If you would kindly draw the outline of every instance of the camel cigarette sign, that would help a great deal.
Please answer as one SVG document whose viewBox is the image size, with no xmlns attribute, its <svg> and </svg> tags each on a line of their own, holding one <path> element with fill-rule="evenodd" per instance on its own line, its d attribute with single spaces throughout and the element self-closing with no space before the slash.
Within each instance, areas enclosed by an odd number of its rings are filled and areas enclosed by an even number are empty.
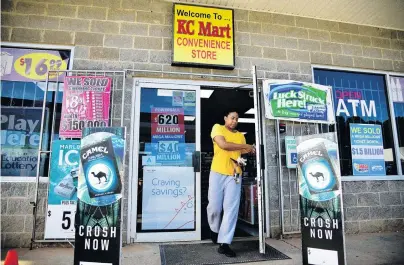
<svg viewBox="0 0 404 265">
<path fill-rule="evenodd" d="M 119 194 L 121 191 L 121 181 L 118 167 L 116 163 L 114 151 L 112 144 L 112 139 L 108 138 L 103 141 L 85 147 L 81 149 L 81 158 L 83 166 L 83 169 L 90 197 L 92 198 L 102 196 L 114 194 Z"/>
<path fill-rule="evenodd" d="M 345 265 L 344 229 L 341 184 L 340 168 L 338 156 L 338 146 L 336 142 L 334 133 L 322 134 L 296 137 L 298 162 L 297 165 L 298 173 L 301 220 L 303 264 L 326 264 Z"/>
<path fill-rule="evenodd" d="M 89 128 L 87 127 L 83 129 L 80 150 L 80 171 L 78 180 L 77 203 L 77 207 L 75 219 L 75 242 L 74 265 L 91 264 L 106 264 L 117 265 L 121 264 L 122 232 L 122 183 L 124 170 L 125 138 L 125 127 L 95 127 Z"/>
<path fill-rule="evenodd" d="M 229 9 L 207 7 L 181 4 L 174 4 L 173 35 L 173 54 L 172 65 L 188 65 L 215 68 L 234 69 L 235 64 L 234 47 L 234 27 L 233 10 Z"/>
<path fill-rule="evenodd" d="M 300 121 L 318 123 L 334 123 L 335 119 L 332 105 L 330 87 L 309 83 L 286 80 L 277 81 L 265 80 L 264 84 L 265 116 L 270 119 L 278 119 L 296 121 Z"/>
</svg>

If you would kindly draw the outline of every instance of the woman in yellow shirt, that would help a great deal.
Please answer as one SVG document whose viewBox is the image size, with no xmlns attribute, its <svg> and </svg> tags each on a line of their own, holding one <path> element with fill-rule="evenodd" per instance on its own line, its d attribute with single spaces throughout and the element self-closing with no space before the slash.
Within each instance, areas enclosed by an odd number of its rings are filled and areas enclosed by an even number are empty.
<svg viewBox="0 0 404 265">
<path fill-rule="evenodd" d="M 226 112 L 224 117 L 225 125 L 215 124 L 212 129 L 211 136 L 214 147 L 214 153 L 209 180 L 209 186 L 208 197 L 209 203 L 207 209 L 208 221 L 210 226 L 212 242 L 220 244 L 218 252 L 229 257 L 236 257 L 235 252 L 229 248 L 233 238 L 236 226 L 240 200 L 241 186 L 241 178 L 238 184 L 233 177 L 236 173 L 241 174 L 241 167 L 233 161 L 238 159 L 242 154 L 255 152 L 254 146 L 246 144 L 245 136 L 236 130 L 239 117 L 237 111 L 231 110 Z M 223 210 L 223 218 L 220 217 Z"/>
</svg>

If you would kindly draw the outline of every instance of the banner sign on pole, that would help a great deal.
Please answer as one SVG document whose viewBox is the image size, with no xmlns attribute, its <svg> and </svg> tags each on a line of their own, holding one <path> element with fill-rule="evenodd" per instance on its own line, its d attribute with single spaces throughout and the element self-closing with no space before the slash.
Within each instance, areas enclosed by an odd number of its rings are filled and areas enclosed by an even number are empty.
<svg viewBox="0 0 404 265">
<path fill-rule="evenodd" d="M 172 230 L 170 229 L 180 230 L 195 229 L 195 196 L 194 198 L 195 175 L 193 167 L 147 166 L 143 166 L 143 184 L 142 207 L 142 230 Z"/>
<path fill-rule="evenodd" d="M 263 84 L 264 89 L 265 107 L 265 114 L 266 118 L 271 119 L 287 120 L 303 122 L 322 123 L 330 124 L 335 122 L 334 111 L 333 113 L 330 87 L 309 83 L 286 80 L 265 80 Z"/>
<path fill-rule="evenodd" d="M 296 144 L 296 140 L 294 136 L 285 136 L 285 142 L 286 158 L 286 162 L 287 168 L 296 168 L 297 164 L 297 157 Z"/>
<path fill-rule="evenodd" d="M 78 198 L 75 225 L 76 226 L 75 237 L 74 265 L 93 264 L 104 264 L 117 265 L 121 264 L 122 232 L 122 183 L 124 175 L 125 133 L 125 127 L 109 127 L 105 128 L 84 128 L 81 141 L 80 158 L 80 171 L 78 183 Z"/>
<path fill-rule="evenodd" d="M 1 176 L 31 177 L 35 177 L 37 172 L 37 163 L 39 146 L 42 115 L 42 108 L 32 107 L 5 107 L 1 106 L 1 116 L 0 120 L 1 124 Z M 46 150 L 47 144 L 48 134 L 44 132 L 42 149 Z M 48 110 L 45 109 L 44 131 L 47 131 L 48 124 L 47 119 Z M 40 170 L 40 176 L 43 176 L 44 163 L 44 159 L 41 159 Z"/>
<path fill-rule="evenodd" d="M 372 176 L 382 175 L 382 176 L 386 175 L 384 152 L 382 132 L 381 125 L 369 124 L 358 124 L 350 123 L 350 129 L 351 147 L 353 171 L 353 175 Z"/>
<path fill-rule="evenodd" d="M 58 140 L 53 142 L 52 151 L 49 180 L 48 201 L 46 216 L 45 235 L 45 239 L 74 239 L 74 216 L 76 211 L 77 191 L 77 186 L 79 170 L 79 162 L 80 140 Z"/>
<path fill-rule="evenodd" d="M 335 137 L 335 133 L 313 135 L 296 137 L 298 158 L 298 170 L 299 190 L 301 218 L 302 243 L 303 265 L 316 264 L 325 264 L 346 265 L 344 233 L 344 222 L 342 202 L 341 179 L 338 155 L 338 147 Z"/>
<path fill-rule="evenodd" d="M 179 4 L 174 4 L 173 35 L 173 54 L 172 65 L 196 66 L 213 68 L 234 69 L 235 64 L 234 33 L 234 19 L 233 10 L 229 9 L 202 6 Z"/>
<path fill-rule="evenodd" d="M 67 70 L 69 59 L 61 55 L 60 51 L 50 50 L 22 49 L 22 48 L 1 48 L 1 68 L 0 72 L 1 80 L 33 82 L 38 81 L 46 81 L 48 75 L 48 71 L 62 71 L 60 72 L 53 72 L 49 74 L 49 81 L 62 81 L 65 74 L 64 70 Z"/>
<path fill-rule="evenodd" d="M 154 157 L 157 164 L 164 165 L 180 165 L 184 164 L 186 157 L 185 133 L 184 118 L 184 108 L 152 108 L 151 113 L 152 156 Z"/>
<path fill-rule="evenodd" d="M 85 127 L 107 127 L 109 123 L 110 101 L 111 87 L 112 79 L 109 77 L 85 76 L 66 76 L 64 80 L 64 88 L 62 109 L 59 136 L 67 138 L 81 138 L 82 134 L 82 129 Z"/>
</svg>

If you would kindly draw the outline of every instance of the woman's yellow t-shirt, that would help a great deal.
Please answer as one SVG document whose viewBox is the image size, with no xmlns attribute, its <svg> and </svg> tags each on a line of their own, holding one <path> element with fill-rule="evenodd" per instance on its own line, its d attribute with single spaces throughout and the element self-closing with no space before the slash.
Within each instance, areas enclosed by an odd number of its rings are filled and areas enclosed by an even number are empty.
<svg viewBox="0 0 404 265">
<path fill-rule="evenodd" d="M 220 148 L 215 141 L 213 141 L 214 149 L 214 155 L 211 167 L 211 170 L 215 172 L 220 174 L 232 176 L 234 173 L 234 162 L 232 162 L 231 158 L 236 159 L 241 156 L 241 151 L 227 151 Z M 238 144 L 245 144 L 246 142 L 245 138 L 243 134 L 239 132 L 231 132 L 224 126 L 217 124 L 215 124 L 212 129 L 211 136 L 212 140 L 217 136 L 223 136 L 227 142 Z M 241 173 L 240 167 L 237 167 L 237 172 Z"/>
</svg>

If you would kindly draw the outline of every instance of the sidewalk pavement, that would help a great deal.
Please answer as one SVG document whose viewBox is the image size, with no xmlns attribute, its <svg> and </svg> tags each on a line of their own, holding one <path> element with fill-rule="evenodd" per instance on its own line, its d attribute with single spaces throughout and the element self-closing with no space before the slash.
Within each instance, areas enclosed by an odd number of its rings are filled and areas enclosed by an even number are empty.
<svg viewBox="0 0 404 265">
<path fill-rule="evenodd" d="M 404 265 L 404 232 L 398 232 L 396 233 L 378 233 L 370 234 L 350 235 L 346 236 L 347 265 Z M 39 248 L 31 251 L 28 249 L 17 249 L 19 260 L 19 265 L 73 265 L 73 248 Z M 160 265 L 161 263 L 158 244 L 138 243 L 123 247 L 123 265 Z M 301 253 L 301 238 L 289 238 L 280 240 L 272 239 L 267 240 L 268 244 L 292 258 L 288 260 L 275 261 L 257 262 L 248 265 L 293 265 L 302 264 Z M 8 249 L 2 249 L 1 258 L 3 263 Z"/>
</svg>

